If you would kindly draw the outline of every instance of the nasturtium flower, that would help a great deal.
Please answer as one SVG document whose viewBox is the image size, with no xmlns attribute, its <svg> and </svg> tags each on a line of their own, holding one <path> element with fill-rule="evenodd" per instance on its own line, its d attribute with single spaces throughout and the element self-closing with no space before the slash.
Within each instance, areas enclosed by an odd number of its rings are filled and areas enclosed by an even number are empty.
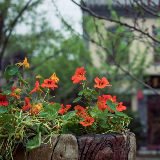
<svg viewBox="0 0 160 160">
<path fill-rule="evenodd" d="M 103 113 L 105 109 L 108 108 L 106 104 L 104 103 L 103 102 L 103 101 L 98 100 L 97 103 L 98 109 L 103 111 Z"/>
<path fill-rule="evenodd" d="M 55 83 L 55 79 L 51 80 L 49 79 L 45 79 L 43 84 L 40 86 L 43 88 L 47 87 L 48 88 L 52 88 L 50 89 L 54 90 L 54 88 L 58 88 L 57 84 L 56 86 Z"/>
<path fill-rule="evenodd" d="M 116 103 L 116 96 L 114 94 L 113 98 L 111 95 L 104 95 L 103 93 L 102 97 L 99 96 L 100 99 L 105 103 L 106 103 L 108 99 L 112 101 L 114 103 Z"/>
<path fill-rule="evenodd" d="M 51 80 L 54 79 L 56 84 L 57 82 L 58 84 L 59 79 L 56 75 L 55 71 L 51 77 L 50 78 Z"/>
<path fill-rule="evenodd" d="M 73 108 L 76 110 L 77 110 L 77 111 L 76 115 L 79 116 L 80 116 L 84 113 L 85 109 L 79 105 L 77 105 Z"/>
<path fill-rule="evenodd" d="M 30 102 L 30 99 L 27 97 L 25 97 L 25 106 L 22 107 L 22 111 L 30 110 L 28 109 L 33 107 L 32 106 L 29 102 Z"/>
<path fill-rule="evenodd" d="M 39 91 L 43 93 L 44 92 L 40 89 L 39 85 L 39 81 L 36 81 L 35 86 L 35 88 L 28 94 L 30 94 L 36 91 Z"/>
<path fill-rule="evenodd" d="M 24 58 L 23 63 L 20 63 L 20 66 L 24 66 L 30 68 L 30 66 L 28 62 L 27 63 L 27 58 L 25 56 L 25 60 Z"/>
<path fill-rule="evenodd" d="M 117 111 L 121 111 L 120 112 L 127 109 L 127 107 L 125 106 L 123 106 L 123 102 L 122 102 L 118 103 L 118 105 L 116 107 Z"/>
<path fill-rule="evenodd" d="M 40 111 L 36 108 L 32 108 L 34 109 L 30 109 L 30 115 L 35 115 L 39 113 Z"/>
<path fill-rule="evenodd" d="M 75 70 L 75 75 L 71 77 L 73 78 L 71 78 L 73 81 L 73 83 L 78 83 L 82 80 L 86 80 L 86 77 L 84 76 L 86 72 L 87 71 L 83 71 L 84 67 L 80 67 L 82 68 L 77 68 L 76 72 Z"/>
<path fill-rule="evenodd" d="M 97 99 L 98 99 L 97 103 L 98 109 L 103 111 L 103 113 L 106 108 L 109 109 L 110 112 L 115 112 L 113 111 L 112 111 L 106 103 L 108 99 L 112 101 L 113 103 L 117 103 L 116 100 L 116 96 L 113 96 L 113 97 L 110 95 L 104 95 L 102 96 L 98 96 Z"/>
<path fill-rule="evenodd" d="M 35 77 L 37 78 L 35 79 L 38 79 L 43 78 L 39 75 Z"/>
<path fill-rule="evenodd" d="M 97 84 L 93 86 L 96 88 L 100 88 L 101 89 L 107 86 L 111 86 L 113 85 L 109 85 L 109 83 L 108 81 L 104 76 L 101 81 L 97 76 L 94 80 Z"/>
<path fill-rule="evenodd" d="M 88 116 L 83 120 L 85 121 L 81 121 L 80 124 L 81 124 L 85 127 L 93 124 L 94 122 L 94 118 L 92 117 L 88 117 Z"/>
<path fill-rule="evenodd" d="M 43 106 L 42 103 L 41 103 L 34 105 L 33 108 L 36 108 L 40 111 L 41 110 Z"/>
<path fill-rule="evenodd" d="M 4 99 L 8 98 L 7 97 L 6 95 L 1 95 L 0 93 L 0 106 L 7 106 L 8 105 L 8 101 Z"/>
<path fill-rule="evenodd" d="M 30 99 L 27 97 L 25 97 L 25 106 L 29 105 Z"/>
<path fill-rule="evenodd" d="M 66 105 L 66 107 L 63 106 L 63 104 L 61 104 L 61 109 L 57 112 L 60 114 L 68 113 L 67 112 L 69 108 L 70 110 L 71 106 L 72 105 Z"/>
<path fill-rule="evenodd" d="M 10 96 L 15 97 L 20 100 L 20 94 L 18 93 L 13 92 L 15 91 L 20 92 L 22 90 L 18 88 L 15 88 L 15 86 L 13 86 L 12 90 L 12 94 L 11 92 Z"/>
<path fill-rule="evenodd" d="M 24 106 L 22 107 L 22 111 L 26 111 L 29 110 L 30 106 L 28 105 L 29 106 Z"/>
</svg>

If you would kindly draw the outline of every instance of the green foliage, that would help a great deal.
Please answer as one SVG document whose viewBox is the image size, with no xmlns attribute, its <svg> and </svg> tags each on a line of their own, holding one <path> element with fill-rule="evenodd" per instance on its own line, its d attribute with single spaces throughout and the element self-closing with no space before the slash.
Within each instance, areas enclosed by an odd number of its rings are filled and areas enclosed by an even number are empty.
<svg viewBox="0 0 160 160">
<path fill-rule="evenodd" d="M 32 139 L 34 140 L 29 141 L 26 145 L 26 150 L 27 152 L 31 150 L 40 146 L 41 144 L 41 132 L 40 132 Z"/>
<path fill-rule="evenodd" d="M 126 92 L 131 94 L 133 88 L 134 90 L 139 90 L 139 88 L 143 89 L 143 86 L 141 85 L 124 72 L 121 69 L 121 68 L 128 72 L 144 82 L 143 75 L 149 74 L 145 71 L 153 62 L 153 58 L 148 61 L 147 56 L 149 52 L 148 48 L 153 48 L 153 43 L 144 38 L 141 40 L 146 42 L 146 49 L 142 51 L 141 45 L 144 45 L 140 42 L 134 41 L 135 36 L 133 32 L 131 32 L 129 28 L 117 23 L 113 23 L 108 21 L 103 21 L 97 18 L 91 16 L 86 13 L 83 18 L 84 25 L 84 29 L 87 33 L 91 41 L 88 40 L 89 49 L 94 49 L 94 55 L 96 51 L 97 59 L 100 63 L 98 67 L 100 67 L 100 75 L 105 76 L 108 80 L 112 82 L 112 89 L 108 88 L 108 92 L 114 94 L 120 92 L 125 94 Z M 123 23 L 125 18 L 123 17 L 119 17 L 117 12 L 112 7 L 112 2 L 107 2 L 107 6 L 110 11 L 111 18 L 117 21 L 117 20 Z M 143 10 L 135 5 L 135 10 L 139 10 L 143 16 Z M 157 53 L 155 53 L 158 60 L 158 44 L 157 46 Z M 143 27 L 146 25 L 142 25 L 142 29 L 145 32 L 146 27 Z M 136 45 L 135 49 L 132 49 L 133 45 Z M 158 38 L 159 34 L 155 36 Z M 96 42 L 96 44 L 93 42 L 92 41 Z"/>
<path fill-rule="evenodd" d="M 76 111 L 73 111 L 69 112 L 69 113 L 65 115 L 63 120 L 68 120 L 72 118 L 72 117 L 76 115 Z"/>
<path fill-rule="evenodd" d="M 73 133 L 77 135 L 77 136 L 82 134 L 80 134 L 80 130 L 79 126 L 80 128 L 79 124 L 76 124 L 72 122 L 69 122 L 65 124 L 62 129 L 62 133 L 64 134 L 69 133 L 73 134 Z"/>
<path fill-rule="evenodd" d="M 51 104 L 46 106 L 44 111 L 40 113 L 40 115 L 45 117 L 49 119 L 50 120 L 54 120 L 58 115 L 57 111 L 58 113 L 59 109 L 60 111 L 61 105 L 57 103 L 53 104 Z"/>
<path fill-rule="evenodd" d="M 4 89 L 4 94 L 6 95 L 10 95 L 12 92 L 13 91 L 7 90 Z"/>
<path fill-rule="evenodd" d="M 12 65 L 8 65 L 10 66 L 7 66 L 6 70 L 4 71 L 8 73 L 8 75 L 12 75 L 11 76 L 17 73 L 18 71 L 18 66 Z"/>
<path fill-rule="evenodd" d="M 4 92 L 5 91 L 9 89 L 13 86 L 14 82 L 15 81 L 13 81 L 9 82 L 5 87 L 3 87 Z"/>
<path fill-rule="evenodd" d="M 115 105 L 116 107 L 117 103 L 113 103 L 111 100 L 107 100 L 106 104 L 110 107 L 110 109 L 114 111 L 115 113 L 117 111 Z"/>
<path fill-rule="evenodd" d="M 117 111 L 119 107 L 122 107 L 117 103 L 113 103 L 110 94 L 108 99 L 104 99 L 100 94 L 101 86 L 98 86 L 102 83 L 95 85 L 99 87 L 97 92 L 95 89 L 90 89 L 87 85 L 87 81 L 83 80 L 83 83 L 80 83 L 83 90 L 78 93 L 81 96 L 74 100 L 74 102 L 81 102 L 87 105 L 86 109 L 79 105 L 75 106 L 75 111 L 68 111 L 70 108 L 70 104 L 65 106 L 58 103 L 49 103 L 51 90 L 55 90 L 54 87 L 55 83 L 58 83 L 53 79 L 45 79 L 41 76 L 38 78 L 43 80 L 37 81 L 35 87 L 30 87 L 30 86 L 27 80 L 20 76 L 18 82 L 19 82 L 20 88 L 14 88 L 11 93 L 8 89 L 12 88 L 14 82 L 12 81 L 7 84 L 4 88 L 4 93 L 1 93 L 1 99 L 4 99 L 1 103 L 0 110 L 0 138 L 7 138 L 7 146 L 2 144 L 2 148 L 5 148 L 5 158 L 9 158 L 12 154 L 12 150 L 16 148 L 19 143 L 23 143 L 23 146 L 25 146 L 27 152 L 41 145 L 41 135 L 47 135 L 48 143 L 49 143 L 51 138 L 54 134 L 69 133 L 78 135 L 91 134 L 101 134 L 110 132 L 114 132 L 121 133 L 126 130 L 129 123 L 130 119 L 127 115 L 122 112 Z M 5 71 L 13 76 L 21 70 L 22 65 L 24 65 L 22 69 L 22 76 L 25 71 L 25 64 L 19 63 L 16 70 L 13 66 Z M 85 78 L 84 71 L 80 75 L 75 75 L 73 76 L 79 79 L 80 77 Z M 24 98 L 20 97 L 24 92 L 25 96 L 25 101 Z M 41 88 L 46 88 L 48 89 L 42 91 Z M 37 93 L 33 98 L 33 92 Z M 102 100 L 96 98 L 99 96 Z M 25 82 L 21 85 L 21 81 Z M 83 99 L 87 99 L 84 103 Z M 54 73 L 55 77 L 54 78 L 58 79 Z M 91 106 L 92 102 L 95 105 Z M 99 108 L 99 104 L 102 105 Z M 124 110 L 123 108 L 120 109 Z"/>
<path fill-rule="evenodd" d="M 19 18 L 16 24 L 13 29 L 13 31 L 10 36 L 9 42 L 5 51 L 4 57 L 9 59 L 15 56 L 19 56 L 19 53 L 25 55 L 31 61 L 32 65 L 30 66 L 32 71 L 31 74 L 28 69 L 25 69 L 28 77 L 32 77 L 29 82 L 29 84 L 34 84 L 36 79 L 32 78 L 36 76 L 41 72 L 42 77 L 48 77 L 55 71 L 60 80 L 60 85 L 64 87 L 62 87 L 55 92 L 60 95 L 56 99 L 57 102 L 64 102 L 69 103 L 76 97 L 72 95 L 73 91 L 78 92 L 79 87 L 71 87 L 71 81 L 68 81 L 72 75 L 76 67 L 87 66 L 88 71 L 91 71 L 89 77 L 93 76 L 100 71 L 93 66 L 91 56 L 90 58 L 90 53 L 87 49 L 85 44 L 83 38 L 71 32 L 65 37 L 62 30 L 56 30 L 52 28 L 46 18 L 45 10 L 41 10 L 37 9 L 46 1 L 42 0 L 37 0 L 33 2 L 30 2 L 29 6 L 23 13 Z M 5 22 L 4 31 L 7 27 L 10 29 L 14 20 L 23 7 L 27 4 L 25 0 L 19 2 L 16 0 L 12 1 L 8 1 L 3 2 L 1 6 L 3 8 L 4 14 L 2 14 L 7 16 L 4 18 Z M 26 25 L 27 31 L 22 34 L 16 32 L 19 25 L 24 24 Z M 6 70 L 4 73 L 4 78 L 8 80 L 12 77 Z M 19 77 L 25 76 L 23 75 L 15 70 L 15 75 Z M 14 72 L 11 72 L 12 75 Z M 71 95 L 71 97 L 68 96 Z"/>
<path fill-rule="evenodd" d="M 9 99 L 9 106 L 0 106 L 0 126 L 1 124 L 0 137 L 8 138 L 5 145 L 6 154 L 6 159 L 10 159 L 12 156 L 12 150 L 17 147 L 17 143 L 24 143 L 28 151 L 41 145 L 41 135 L 47 135 L 49 139 L 53 134 L 68 133 L 73 133 L 77 135 L 89 134 L 91 133 L 100 134 L 110 132 L 116 132 L 120 133 L 127 128 L 130 120 L 125 114 L 116 110 L 117 104 L 107 101 L 108 106 L 114 111 L 114 113 L 110 113 L 109 109 L 101 110 L 97 107 L 97 103 L 94 102 L 100 94 L 100 92 L 83 85 L 83 91 L 79 91 L 81 86 L 79 85 L 72 85 L 71 78 L 77 67 L 85 66 L 88 71 L 87 81 L 88 85 L 93 87 L 93 79 L 97 76 L 102 75 L 102 69 L 95 68 L 92 63 L 90 53 L 86 48 L 83 38 L 73 33 L 66 37 L 59 31 L 52 29 L 44 17 L 44 12 L 37 10 L 37 7 L 45 0 L 37 0 L 32 3 L 20 17 L 17 22 L 19 23 L 26 23 L 30 29 L 27 33 L 21 34 L 17 34 L 14 29 L 11 35 L 5 51 L 5 57 L 7 58 L 12 57 L 11 53 L 16 52 L 20 50 L 26 53 L 31 62 L 30 66 L 32 71 L 23 68 L 26 74 L 31 77 L 29 82 L 24 78 L 24 74 L 19 69 L 20 65 L 9 65 L 4 72 L 4 78 L 8 80 L 14 76 L 19 77 L 19 86 L 25 92 L 17 91 L 12 92 L 18 95 L 21 95 L 22 101 L 17 101 L 16 97 L 9 97 L 11 92 L 10 90 L 13 86 L 13 80 L 3 88 L 4 93 Z M 7 0 L 0 6 L 5 13 L 5 24 L 7 28 L 12 30 L 13 23 L 16 17 L 27 2 L 24 0 L 20 1 L 15 0 L 13 1 Z M 51 92 L 49 89 L 40 87 L 40 86 L 44 81 L 44 79 L 39 79 L 40 84 L 39 88 L 46 94 L 44 95 L 37 90 L 35 95 L 28 94 L 36 87 L 30 87 L 30 84 L 35 83 L 36 79 L 32 78 L 41 73 L 41 77 L 49 78 L 53 73 L 55 71 L 60 80 L 58 84 L 59 88 Z M 61 116 L 58 112 L 63 107 L 58 103 L 50 104 L 49 101 L 64 102 L 67 104 L 73 100 L 76 102 L 81 101 L 86 104 L 87 107 L 84 114 L 78 116 L 78 111 L 73 111 L 69 112 L 66 110 Z M 125 43 L 121 43 L 119 35 L 114 35 L 110 34 L 113 38 L 114 45 L 118 40 L 120 44 L 116 49 L 116 51 L 119 55 L 116 60 L 125 65 L 124 57 L 127 55 L 120 51 L 127 45 Z M 86 17 L 87 22 L 86 26 L 89 30 L 89 34 L 93 35 L 95 34 L 91 34 L 97 30 L 93 27 L 94 19 Z M 23 98 L 24 95 L 30 99 L 30 105 L 28 111 L 21 110 L 26 104 Z M 105 31 L 104 35 L 107 35 L 102 22 L 97 22 L 100 31 Z M 126 30 L 120 26 L 117 26 L 117 34 L 123 34 Z M 112 47 L 107 36 L 102 45 Z M 82 123 L 88 124 L 87 118 L 93 118 L 95 121 L 87 126 L 82 125 Z M 38 110 L 38 112 L 35 112 L 34 107 L 40 102 L 42 106 Z M 115 11 L 111 11 L 112 17 L 116 19 L 117 15 Z M 111 70 L 107 65 L 112 74 L 115 78 L 115 69 Z M 80 96 L 78 99 L 74 100 L 78 91 Z M 98 39 L 94 37 L 95 41 L 99 43 Z M 130 37 L 132 36 L 125 33 L 126 36 Z M 83 98 L 85 98 L 86 102 L 83 102 Z M 52 95 L 58 95 L 56 98 Z M 2 39 L 6 39 L 3 36 Z"/>
<path fill-rule="evenodd" d="M 7 112 L 7 108 L 5 106 L 1 106 L 3 107 L 0 107 L 0 114 L 2 114 L 6 112 Z"/>
<path fill-rule="evenodd" d="M 82 98 L 83 97 L 78 97 L 72 102 L 75 103 L 81 100 Z"/>
</svg>

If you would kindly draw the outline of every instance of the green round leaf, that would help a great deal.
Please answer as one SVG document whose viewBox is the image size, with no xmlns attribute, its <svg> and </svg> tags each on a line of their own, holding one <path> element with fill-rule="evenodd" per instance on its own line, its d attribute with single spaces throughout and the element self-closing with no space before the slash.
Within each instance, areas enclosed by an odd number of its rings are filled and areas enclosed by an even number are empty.
<svg viewBox="0 0 160 160">
<path fill-rule="evenodd" d="M 0 114 L 2 114 L 6 112 L 7 110 L 8 109 L 4 106 L 0 106 Z"/>
<path fill-rule="evenodd" d="M 113 103 L 112 101 L 108 99 L 106 103 L 109 107 L 110 109 L 116 112 L 117 111 L 115 105 L 116 107 L 117 103 Z"/>
<path fill-rule="evenodd" d="M 124 114 L 126 113 L 116 111 L 115 114 L 119 116 L 128 117 L 128 115 Z"/>
<path fill-rule="evenodd" d="M 72 117 L 76 115 L 76 111 L 73 111 L 69 112 L 69 113 L 65 115 L 63 120 L 67 120 L 72 118 Z"/>
<path fill-rule="evenodd" d="M 5 90 L 4 93 L 5 95 L 9 95 L 13 92 L 9 90 Z"/>
<path fill-rule="evenodd" d="M 14 132 L 14 128 L 10 125 L 4 125 L 4 127 L 7 131 L 12 132 Z"/>
<path fill-rule="evenodd" d="M 9 80 L 12 76 L 7 73 L 5 69 L 4 76 L 4 78 L 7 80 Z"/>
<path fill-rule="evenodd" d="M 40 132 L 33 138 L 34 139 L 30 141 L 26 144 L 26 148 L 27 152 L 31 150 L 40 146 L 41 144 L 41 132 Z"/>
<path fill-rule="evenodd" d="M 18 66 L 13 65 L 9 65 L 6 69 L 6 72 L 10 75 L 14 75 L 17 71 L 18 73 Z"/>
</svg>

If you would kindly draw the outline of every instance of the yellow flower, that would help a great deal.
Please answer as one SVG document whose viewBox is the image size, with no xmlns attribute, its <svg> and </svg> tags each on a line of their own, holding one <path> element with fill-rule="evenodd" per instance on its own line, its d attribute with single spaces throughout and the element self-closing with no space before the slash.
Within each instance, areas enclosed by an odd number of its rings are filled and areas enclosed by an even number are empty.
<svg viewBox="0 0 160 160">
<path fill-rule="evenodd" d="M 30 68 L 28 61 L 27 63 L 27 58 L 25 56 L 25 60 L 24 58 L 23 63 L 20 64 L 20 66 L 24 65 L 26 67 Z"/>
<path fill-rule="evenodd" d="M 54 79 L 57 84 L 59 80 L 59 79 L 56 75 L 55 71 L 52 76 L 50 78 L 52 81 Z"/>
<path fill-rule="evenodd" d="M 18 88 L 14 89 L 19 92 L 22 90 Z"/>
<path fill-rule="evenodd" d="M 41 104 L 43 103 L 40 103 L 36 105 L 35 104 L 33 108 L 36 108 L 40 111 L 41 110 L 43 105 Z"/>
<path fill-rule="evenodd" d="M 15 97 L 20 100 L 20 94 L 13 92 L 15 91 L 20 92 L 22 90 L 18 88 L 14 89 L 13 89 L 11 94 L 10 95 L 10 96 Z"/>
<path fill-rule="evenodd" d="M 43 78 L 39 75 L 35 77 L 37 78 L 35 79 L 38 79 Z"/>
</svg>

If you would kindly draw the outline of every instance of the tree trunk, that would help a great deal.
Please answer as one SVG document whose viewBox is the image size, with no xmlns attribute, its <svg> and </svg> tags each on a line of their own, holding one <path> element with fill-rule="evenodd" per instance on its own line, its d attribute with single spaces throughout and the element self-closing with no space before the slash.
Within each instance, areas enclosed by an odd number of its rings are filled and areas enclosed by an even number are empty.
<svg viewBox="0 0 160 160">
<path fill-rule="evenodd" d="M 47 143 L 48 144 L 43 144 L 39 147 L 32 150 L 26 154 L 27 160 L 136 160 L 136 141 L 135 136 L 132 132 L 128 132 L 124 134 L 123 135 L 114 133 L 110 134 L 96 135 L 85 135 L 77 137 L 73 135 L 69 134 L 55 135 L 52 138 L 51 142 Z M 14 156 L 14 160 L 25 160 L 25 153 L 23 148 L 19 147 L 17 150 L 16 154 Z"/>
</svg>

